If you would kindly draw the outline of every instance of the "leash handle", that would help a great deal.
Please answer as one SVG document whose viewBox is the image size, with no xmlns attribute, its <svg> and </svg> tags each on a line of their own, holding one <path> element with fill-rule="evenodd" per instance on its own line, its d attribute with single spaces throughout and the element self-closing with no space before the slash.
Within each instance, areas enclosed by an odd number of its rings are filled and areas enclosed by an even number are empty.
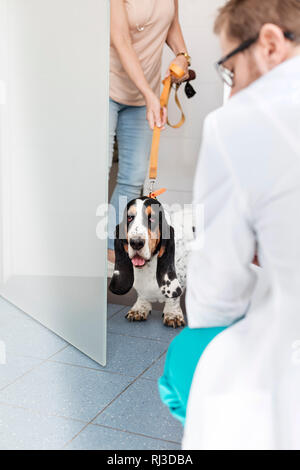
<svg viewBox="0 0 300 470">
<path fill-rule="evenodd" d="M 170 67 L 170 74 L 167 78 L 163 80 L 163 85 L 164 85 L 162 93 L 160 97 L 160 104 L 162 108 L 167 107 L 169 99 L 172 83 L 172 75 L 178 79 L 184 76 L 184 70 L 176 64 L 172 63 Z M 155 126 L 153 133 L 152 144 L 150 156 L 149 177 L 150 180 L 156 180 L 157 176 L 158 158 L 159 148 L 161 129 Z M 178 99 L 177 92 L 179 85 L 176 86 L 175 100 L 177 105 L 182 113 L 182 117 L 180 122 L 176 125 L 172 125 L 168 123 L 171 127 L 176 128 L 180 127 L 185 121 L 185 117 L 182 108 Z"/>
<path fill-rule="evenodd" d="M 174 125 L 170 123 L 168 117 L 167 120 L 167 124 L 171 127 L 175 129 L 180 128 L 185 122 L 185 115 L 182 108 L 181 104 L 178 97 L 178 90 L 180 86 L 180 84 L 176 84 L 175 95 L 175 101 L 177 106 L 181 112 L 181 117 L 180 121 L 176 124 L 174 124 Z"/>
</svg>

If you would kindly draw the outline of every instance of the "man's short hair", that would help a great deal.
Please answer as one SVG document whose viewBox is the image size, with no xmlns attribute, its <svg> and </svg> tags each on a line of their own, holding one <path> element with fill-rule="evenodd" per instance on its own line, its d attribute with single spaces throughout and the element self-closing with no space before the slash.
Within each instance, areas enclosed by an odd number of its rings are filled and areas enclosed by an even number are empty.
<svg viewBox="0 0 300 470">
<path fill-rule="evenodd" d="M 293 33 L 298 40 L 300 37 L 300 0 L 228 0 L 224 6 L 219 9 L 214 28 L 215 33 L 218 35 L 225 26 L 228 37 L 233 40 L 237 39 L 241 42 L 254 37 L 258 34 L 262 26 L 267 23 L 271 23 L 280 27 L 285 31 Z"/>
</svg>

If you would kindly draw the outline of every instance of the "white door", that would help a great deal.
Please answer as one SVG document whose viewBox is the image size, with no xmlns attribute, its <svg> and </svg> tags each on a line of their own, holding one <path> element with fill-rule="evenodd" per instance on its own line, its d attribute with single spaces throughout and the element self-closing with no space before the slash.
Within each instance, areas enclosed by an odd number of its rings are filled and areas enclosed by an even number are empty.
<svg viewBox="0 0 300 470">
<path fill-rule="evenodd" d="M 0 0 L 0 180 L 1 184 L 0 215 L 0 294 L 98 362 L 105 365 L 106 357 L 106 239 L 97 237 L 97 208 L 107 202 L 107 183 L 109 40 L 109 0 Z"/>
</svg>

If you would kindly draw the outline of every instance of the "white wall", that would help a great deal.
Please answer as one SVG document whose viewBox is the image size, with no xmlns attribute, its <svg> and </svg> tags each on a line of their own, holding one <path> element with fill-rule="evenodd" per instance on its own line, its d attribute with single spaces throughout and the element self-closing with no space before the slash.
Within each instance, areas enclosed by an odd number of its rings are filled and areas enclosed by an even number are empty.
<svg viewBox="0 0 300 470">
<path fill-rule="evenodd" d="M 181 100 L 186 116 L 186 122 L 182 128 L 174 130 L 168 127 L 163 134 L 160 147 L 158 175 L 157 187 L 167 187 L 167 192 L 160 197 L 160 201 L 168 203 L 190 203 L 192 199 L 192 188 L 194 173 L 200 147 L 203 121 L 206 115 L 211 111 L 222 105 L 223 99 L 223 87 L 214 67 L 214 62 L 218 60 L 221 54 L 217 37 L 213 33 L 213 24 L 217 9 L 224 4 L 224 0 L 179 0 L 179 10 L 181 24 L 188 50 L 192 58 L 192 68 L 197 72 L 197 78 L 192 84 L 197 92 L 196 96 L 189 100 L 185 96 L 183 86 L 180 91 Z M 172 95 L 169 110 L 170 122 L 178 121 L 179 114 Z M 163 61 L 163 71 L 164 73 L 174 56 L 170 49 L 166 46 Z"/>
<path fill-rule="evenodd" d="M 10 228 L 11 224 L 10 217 L 10 182 L 8 169 L 9 167 L 8 148 L 7 124 L 7 88 L 8 66 L 8 37 L 7 33 L 8 25 L 8 17 L 7 12 L 8 0 L 1 0 L 0 3 L 0 87 L 0 184 L 0 270 L 0 284 L 6 278 L 7 274 L 11 272 L 11 256 L 9 238 L 10 240 Z M 2 223 L 4 219 L 8 221 L 7 225 Z"/>
</svg>

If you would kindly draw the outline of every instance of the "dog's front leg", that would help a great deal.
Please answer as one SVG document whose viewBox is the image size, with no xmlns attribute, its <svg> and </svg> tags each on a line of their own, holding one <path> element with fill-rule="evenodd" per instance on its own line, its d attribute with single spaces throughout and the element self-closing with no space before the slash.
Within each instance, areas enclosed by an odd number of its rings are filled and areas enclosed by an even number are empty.
<svg viewBox="0 0 300 470">
<path fill-rule="evenodd" d="M 145 321 L 151 311 L 152 306 L 151 303 L 141 297 L 138 296 L 136 303 L 133 306 L 127 314 L 126 317 L 129 321 Z"/>
<path fill-rule="evenodd" d="M 181 326 L 185 326 L 185 322 L 183 313 L 180 304 L 180 297 L 175 297 L 177 298 L 171 298 L 166 300 L 165 305 L 163 312 L 163 316 L 164 320 L 163 321 L 166 326 L 172 326 L 170 327 L 176 328 Z"/>
</svg>

